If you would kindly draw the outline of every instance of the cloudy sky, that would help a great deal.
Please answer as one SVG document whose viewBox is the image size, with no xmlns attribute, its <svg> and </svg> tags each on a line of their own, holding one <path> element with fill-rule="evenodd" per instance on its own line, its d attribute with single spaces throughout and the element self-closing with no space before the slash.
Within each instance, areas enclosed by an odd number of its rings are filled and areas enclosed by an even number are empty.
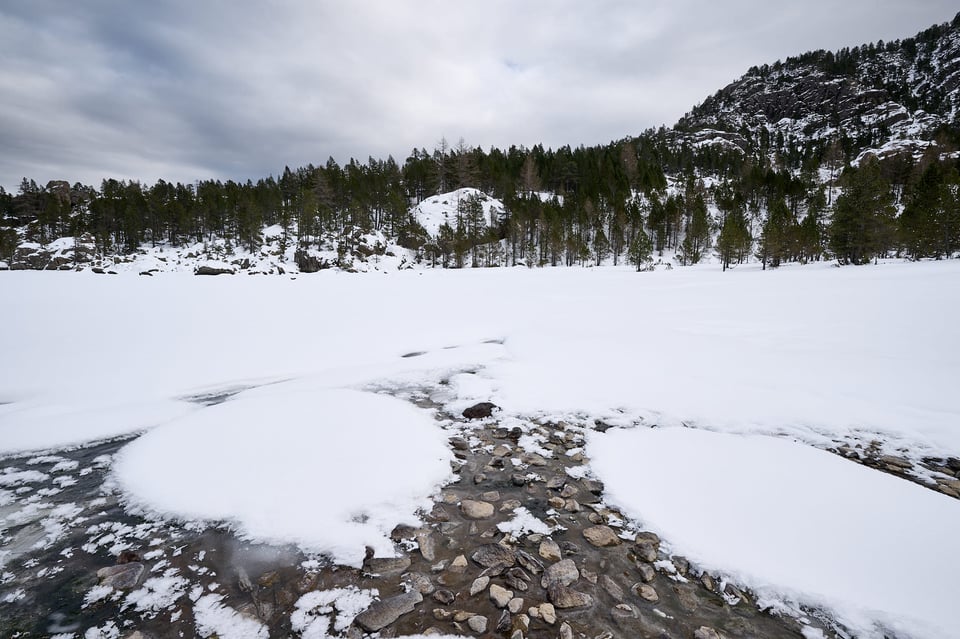
<svg viewBox="0 0 960 639">
<path fill-rule="evenodd" d="M 5 0 L 0 6 L 0 184 L 13 191 L 23 175 L 37 180 L 64 179 L 98 185 L 102 178 L 190 180 L 215 177 L 243 180 L 278 173 L 284 167 L 392 155 L 401 162 L 414 147 L 432 149 L 442 137 L 476 146 L 596 144 L 664 124 L 671 125 L 693 105 L 742 74 L 749 67 L 805 51 L 907 37 L 932 24 L 949 21 L 957 11 L 956 0 L 724 0 L 552 0 L 373 0 L 149 1 Z"/>
</svg>

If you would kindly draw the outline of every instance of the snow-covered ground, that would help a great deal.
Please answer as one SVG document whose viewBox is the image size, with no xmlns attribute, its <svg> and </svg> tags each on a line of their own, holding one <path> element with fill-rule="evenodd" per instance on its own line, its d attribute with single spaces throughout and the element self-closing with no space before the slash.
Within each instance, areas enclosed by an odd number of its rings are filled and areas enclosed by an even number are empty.
<svg viewBox="0 0 960 639">
<path fill-rule="evenodd" d="M 372 391 L 448 382 L 445 400 L 451 412 L 488 399 L 514 415 L 601 420 L 616 426 L 691 426 L 728 435 L 687 434 L 682 441 L 694 463 L 676 459 L 676 473 L 717 471 L 706 482 L 684 481 L 664 492 L 677 509 L 694 509 L 699 485 L 720 506 L 753 503 L 756 487 L 749 481 L 725 481 L 722 454 L 749 459 L 738 472 L 759 472 L 752 447 L 787 468 L 799 468 L 810 482 L 772 484 L 785 503 L 812 508 L 830 482 L 850 482 L 863 496 L 818 539 L 838 553 L 862 557 L 862 527 L 878 520 L 878 509 L 907 513 L 911 535 L 923 524 L 950 533 L 903 539 L 924 556 L 877 554 L 876 566 L 909 560 L 910 587 L 924 580 L 934 589 L 945 566 L 959 567 L 956 524 L 959 502 L 794 443 L 788 451 L 745 435 L 772 435 L 821 448 L 870 440 L 906 458 L 960 456 L 959 337 L 955 320 L 960 309 L 960 261 L 843 268 L 819 265 L 764 271 L 749 265 L 723 274 L 710 266 L 641 273 L 628 268 L 390 272 L 359 276 L 330 271 L 299 278 L 201 278 L 173 273 L 161 278 L 32 272 L 0 273 L 0 297 L 7 302 L 0 326 L 0 451 L 67 446 L 128 431 L 155 428 L 121 453 L 116 474 L 134 502 L 181 516 L 231 521 L 252 536 L 296 541 L 350 559 L 349 546 L 378 541 L 374 535 L 355 539 L 341 508 L 326 509 L 331 537 L 304 539 L 296 507 L 277 510 L 268 530 L 245 510 L 245 482 L 206 488 L 233 458 L 247 459 L 265 483 L 256 489 L 279 495 L 315 478 L 315 465 L 333 457 L 357 488 L 362 511 L 345 514 L 382 532 L 407 517 L 449 472 L 430 422 Z M 854 625 L 910 623 L 916 636 L 933 637 L 950 617 L 936 597 L 923 606 L 888 606 L 882 587 L 868 588 L 852 600 L 843 593 L 877 574 L 845 563 L 853 581 L 821 584 L 806 573 L 790 573 L 790 556 L 808 550 L 770 543 L 756 548 L 771 573 L 741 560 L 734 550 L 700 545 L 691 527 L 712 528 L 710 521 L 675 519 L 646 491 L 631 491 L 622 466 L 601 452 L 607 436 L 639 460 L 666 444 L 614 429 L 590 442 L 599 476 L 610 483 L 614 499 L 645 524 L 661 531 L 676 552 L 695 556 L 703 568 L 718 570 L 801 603 L 823 604 Z M 366 493 L 363 467 L 386 462 L 373 451 L 379 442 L 394 455 L 406 482 Z M 196 490 L 173 490 L 171 460 L 183 451 L 185 478 Z M 225 404 L 205 408 L 184 398 L 239 392 Z M 346 422 L 357 432 L 342 435 L 335 425 Z M 886 531 L 874 547 L 888 552 Z M 640 481 L 644 463 L 630 466 Z M 385 431 L 385 420 L 405 427 Z"/>
</svg>

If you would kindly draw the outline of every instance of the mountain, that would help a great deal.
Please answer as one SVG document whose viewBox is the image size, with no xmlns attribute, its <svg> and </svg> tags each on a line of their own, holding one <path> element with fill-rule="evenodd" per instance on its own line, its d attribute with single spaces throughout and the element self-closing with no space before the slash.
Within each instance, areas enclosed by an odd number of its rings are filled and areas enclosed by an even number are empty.
<svg viewBox="0 0 960 639">
<path fill-rule="evenodd" d="M 885 43 L 881 41 L 835 52 L 819 50 L 750 69 L 744 76 L 715 93 L 681 119 L 676 128 L 694 142 L 738 149 L 744 152 L 797 149 L 838 141 L 849 156 L 857 157 L 868 151 L 885 158 L 904 150 L 919 152 L 931 145 L 939 135 L 951 130 L 956 137 L 960 93 L 960 13 L 950 23 L 934 26 L 913 37 Z"/>
</svg>

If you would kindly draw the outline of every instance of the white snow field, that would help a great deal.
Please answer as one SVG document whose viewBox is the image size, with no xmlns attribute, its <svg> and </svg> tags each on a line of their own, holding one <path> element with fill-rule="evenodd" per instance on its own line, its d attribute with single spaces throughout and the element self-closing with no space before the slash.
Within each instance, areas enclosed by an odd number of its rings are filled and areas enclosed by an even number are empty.
<svg viewBox="0 0 960 639">
<path fill-rule="evenodd" d="M 249 536 L 291 541 L 355 562 L 365 543 L 385 552 L 381 532 L 406 519 L 448 476 L 442 432 L 428 413 L 375 394 L 372 390 L 444 385 L 446 408 L 453 413 L 476 401 L 493 400 L 507 415 L 605 421 L 618 426 L 688 426 L 731 434 L 714 447 L 702 432 L 686 436 L 691 457 L 706 456 L 700 464 L 674 459 L 671 472 L 651 473 L 639 461 L 629 466 L 637 483 L 677 477 L 672 509 L 695 512 L 697 483 L 678 478 L 700 466 L 717 470 L 701 487 L 718 506 L 753 503 L 757 481 L 724 481 L 721 453 L 747 455 L 757 445 L 749 435 L 766 434 L 822 448 L 847 443 L 878 441 L 883 451 L 909 457 L 960 455 L 960 330 L 960 261 L 840 268 L 824 264 L 762 272 L 753 265 L 722 273 L 715 265 L 638 274 L 626 268 L 386 272 L 357 275 L 327 271 L 297 278 L 258 276 L 197 277 L 172 272 L 151 278 L 39 272 L 0 272 L 0 358 L 0 452 L 47 449 L 153 428 L 120 454 L 116 475 L 134 503 L 181 517 L 230 521 Z M 768 442 L 761 452 L 808 481 L 775 483 L 771 514 L 782 514 L 794 505 L 811 511 L 831 482 L 851 482 L 860 498 L 804 545 L 756 545 L 758 562 L 749 563 L 724 546 L 697 547 L 699 528 L 712 529 L 710 518 L 671 520 L 658 509 L 660 484 L 633 491 L 621 465 L 595 452 L 617 429 L 590 439 L 598 475 L 610 483 L 615 501 L 666 538 L 673 550 L 789 601 L 824 605 L 860 629 L 876 620 L 908 636 L 939 637 L 950 614 L 932 589 L 943 586 L 939 571 L 957 566 L 956 501 L 794 442 L 787 452 Z M 912 521 L 898 553 L 876 552 L 870 569 L 829 559 L 887 548 L 891 533 L 878 533 L 876 546 L 867 545 L 861 531 L 879 516 L 877 504 Z M 309 508 L 307 486 L 322 491 L 316 472 L 328 462 L 346 498 L 329 508 Z M 882 567 L 903 591 L 902 605 L 891 604 L 877 576 Z M 789 569 L 797 557 L 825 566 L 822 580 Z M 185 398 L 242 390 L 220 406 L 204 407 Z M 628 440 L 636 458 L 661 444 Z M 743 471 L 758 473 L 760 461 L 750 454 Z"/>
<path fill-rule="evenodd" d="M 822 606 L 860 636 L 883 637 L 887 628 L 897 636 L 956 637 L 960 624 L 955 576 L 960 572 L 960 502 L 897 477 L 881 473 L 821 450 L 779 438 L 757 435 L 742 436 L 678 427 L 674 428 L 637 428 L 590 435 L 587 449 L 595 472 L 605 481 L 606 499 L 668 539 L 671 546 L 695 563 L 721 573 L 733 583 L 748 584 L 775 605 L 783 597 Z M 644 476 L 644 490 L 638 490 L 638 474 Z"/>
</svg>

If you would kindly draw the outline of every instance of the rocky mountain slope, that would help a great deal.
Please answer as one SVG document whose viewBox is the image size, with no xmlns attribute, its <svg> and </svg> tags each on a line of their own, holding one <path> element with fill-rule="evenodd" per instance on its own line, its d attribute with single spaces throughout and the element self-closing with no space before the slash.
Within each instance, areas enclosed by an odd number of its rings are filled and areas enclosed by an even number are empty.
<svg viewBox="0 0 960 639">
<path fill-rule="evenodd" d="M 689 134 L 696 141 L 736 147 L 744 151 L 773 149 L 838 141 L 855 155 L 869 149 L 882 156 L 905 148 L 922 149 L 930 145 L 946 129 L 956 129 L 960 92 L 960 14 L 950 23 L 932 27 L 914 37 L 885 43 L 881 41 L 835 52 L 814 51 L 770 65 L 751 68 L 744 76 L 711 96 L 680 120 L 676 128 Z"/>
</svg>

